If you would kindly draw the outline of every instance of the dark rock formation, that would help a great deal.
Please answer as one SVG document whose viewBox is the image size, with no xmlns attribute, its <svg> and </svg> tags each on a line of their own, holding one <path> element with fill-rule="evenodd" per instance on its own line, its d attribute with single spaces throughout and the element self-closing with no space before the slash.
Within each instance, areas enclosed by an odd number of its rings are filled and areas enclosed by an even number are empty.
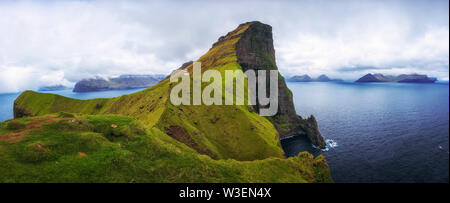
<svg viewBox="0 0 450 203">
<path fill-rule="evenodd" d="M 162 75 L 121 75 L 120 77 L 114 78 L 105 79 L 101 78 L 89 79 L 84 79 L 76 83 L 75 88 L 74 86 L 73 92 L 84 92 L 99 91 L 110 90 L 125 89 L 144 88 L 149 87 L 155 84 L 166 77 Z"/>
<path fill-rule="evenodd" d="M 33 114 L 29 112 L 25 109 L 24 108 L 20 108 L 18 104 L 17 105 L 17 101 L 14 101 L 13 110 L 14 118 L 19 118 L 29 116 L 33 116 Z"/>
<path fill-rule="evenodd" d="M 316 120 L 314 116 L 312 115 L 307 119 L 306 120 L 306 133 L 308 137 L 314 145 L 318 146 L 322 148 L 325 148 L 326 144 L 323 138 L 318 130 L 318 125 Z"/>
<path fill-rule="evenodd" d="M 258 70 L 278 70 L 275 60 L 275 52 L 273 44 L 272 31 L 272 26 L 257 22 L 248 22 L 239 26 L 248 26 L 247 30 L 242 33 L 239 40 L 235 46 L 238 62 L 244 72 L 249 69 Z M 267 118 L 272 122 L 279 133 L 280 138 L 283 138 L 295 135 L 308 135 L 309 138 L 320 137 L 316 139 L 311 139 L 312 143 L 322 148 L 325 148 L 325 144 L 317 141 L 319 140 L 323 140 L 317 128 L 317 123 L 313 124 L 312 121 L 305 120 L 296 114 L 291 92 L 288 88 L 283 77 L 279 73 L 278 86 L 278 113 L 274 116 Z M 258 112 L 260 107 L 258 100 L 258 105 L 254 105 L 254 109 Z M 269 74 L 267 74 L 267 86 L 270 86 Z"/>
<path fill-rule="evenodd" d="M 436 80 L 436 78 L 429 78 L 429 77 L 425 75 L 413 74 L 404 74 L 397 76 L 385 76 L 381 74 L 371 74 L 369 73 L 362 77 L 356 81 L 354 81 L 359 83 L 374 82 L 389 82 L 410 83 L 434 83 Z"/>
</svg>

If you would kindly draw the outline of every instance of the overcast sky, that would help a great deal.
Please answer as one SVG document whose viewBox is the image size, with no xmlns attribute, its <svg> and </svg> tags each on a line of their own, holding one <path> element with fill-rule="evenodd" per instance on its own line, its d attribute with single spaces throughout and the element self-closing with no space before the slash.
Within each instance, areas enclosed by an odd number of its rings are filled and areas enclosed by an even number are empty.
<svg viewBox="0 0 450 203">
<path fill-rule="evenodd" d="M 148 74 L 159 73 L 166 74 L 186 61 L 197 59 L 208 50 L 217 39 L 244 22 L 257 20 L 272 25 L 278 67 L 283 75 L 309 74 L 314 77 L 322 74 L 347 79 L 355 79 L 369 72 L 389 74 L 412 73 L 421 73 L 437 77 L 441 80 L 449 80 L 449 6 L 447 0 L 415 1 L 367 1 L 252 1 L 145 1 L 108 1 L 0 1 L 0 92 L 13 92 L 28 89 L 36 89 L 40 86 L 61 84 L 70 85 L 83 78 L 98 76 L 107 77 L 123 74 Z"/>
</svg>

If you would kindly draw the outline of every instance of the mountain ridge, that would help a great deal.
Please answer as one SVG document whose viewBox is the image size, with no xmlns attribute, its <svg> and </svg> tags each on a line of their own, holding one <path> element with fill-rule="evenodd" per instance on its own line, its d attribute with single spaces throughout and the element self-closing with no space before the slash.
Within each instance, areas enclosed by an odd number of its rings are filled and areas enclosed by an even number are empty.
<svg viewBox="0 0 450 203">
<path fill-rule="evenodd" d="M 105 79 L 100 77 L 93 78 L 87 79 L 83 79 L 77 82 L 73 88 L 73 92 L 91 92 L 95 91 L 116 90 L 131 89 L 142 88 L 146 88 L 151 86 L 162 80 L 166 76 L 160 75 L 133 75 L 129 74 L 127 75 L 121 75 L 118 77 L 113 77 Z"/>
<path fill-rule="evenodd" d="M 355 82 L 359 83 L 372 82 L 388 82 L 409 83 L 433 83 L 438 80 L 436 78 L 428 77 L 427 75 L 415 74 L 403 74 L 396 76 L 384 75 L 379 73 L 373 74 L 369 73 L 356 80 Z"/>
<path fill-rule="evenodd" d="M 69 87 L 65 86 L 60 84 L 60 85 L 45 86 L 39 87 L 38 91 L 56 91 L 61 90 L 70 89 Z"/>
<path fill-rule="evenodd" d="M 332 79 L 327 76 L 328 75 L 322 74 L 316 78 L 311 78 L 309 75 L 305 74 L 303 75 L 295 75 L 288 79 L 290 80 L 287 81 L 292 82 L 332 82 L 332 81 L 336 82 L 343 81 L 342 79 Z"/>
</svg>

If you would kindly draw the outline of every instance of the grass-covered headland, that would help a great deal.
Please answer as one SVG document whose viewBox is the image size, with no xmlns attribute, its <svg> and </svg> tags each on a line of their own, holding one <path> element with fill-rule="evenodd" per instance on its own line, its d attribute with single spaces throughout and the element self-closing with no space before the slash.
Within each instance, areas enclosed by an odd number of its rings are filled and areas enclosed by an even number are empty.
<svg viewBox="0 0 450 203">
<path fill-rule="evenodd" d="M 184 144 L 167 135 L 157 128 L 146 129 L 142 123 L 130 117 L 115 115 L 92 115 L 61 113 L 42 116 L 21 118 L 0 123 L 0 182 L 327 182 L 331 181 L 327 164 L 322 156 L 314 158 L 311 154 L 305 152 L 290 158 L 268 158 L 263 160 L 245 161 L 239 161 L 232 159 L 215 160 L 206 155 L 202 155 Z"/>
<path fill-rule="evenodd" d="M 0 182 L 328 182 L 332 181 L 327 164 L 323 156 L 314 157 L 307 152 L 301 153 L 297 157 L 286 158 L 279 141 L 280 137 L 302 132 L 304 136 L 319 136 L 315 119 L 306 120 L 296 115 L 292 100 L 292 95 L 280 75 L 279 115 L 269 118 L 260 116 L 257 112 L 257 106 L 245 105 L 173 105 L 168 98 L 175 84 L 166 79 L 145 90 L 128 95 L 107 99 L 78 100 L 57 95 L 25 91 L 14 101 L 14 112 L 15 120 L 6 121 L 0 124 Z M 249 22 L 241 25 L 235 30 L 220 38 L 207 53 L 197 60 L 202 63 L 202 71 L 209 69 L 218 70 L 224 79 L 226 70 L 242 70 L 254 67 L 253 61 L 259 62 L 271 69 L 276 69 L 270 26 L 257 22 Z M 192 74 L 193 64 L 184 67 Z M 245 81 L 245 93 L 249 86 Z M 263 53 L 261 57 L 253 53 Z M 209 84 L 202 84 L 202 88 Z"/>
</svg>

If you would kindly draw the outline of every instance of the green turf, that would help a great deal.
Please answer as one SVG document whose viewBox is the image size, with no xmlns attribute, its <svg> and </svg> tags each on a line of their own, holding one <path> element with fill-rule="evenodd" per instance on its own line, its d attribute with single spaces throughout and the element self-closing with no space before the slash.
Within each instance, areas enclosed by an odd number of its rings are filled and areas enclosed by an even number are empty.
<svg viewBox="0 0 450 203">
<path fill-rule="evenodd" d="M 0 182 L 327 182 L 331 181 L 327 165 L 322 156 L 314 158 L 309 153 L 300 153 L 298 157 L 287 158 L 270 158 L 262 160 L 248 161 L 239 161 L 231 159 L 213 160 L 208 156 L 199 154 L 190 148 L 168 136 L 156 128 L 146 130 L 140 122 L 130 117 L 114 115 L 88 116 L 56 119 L 59 115 L 52 115 L 53 121 L 45 124 L 29 132 L 29 135 L 20 140 L 13 142 L 2 140 L 0 146 Z M 124 132 L 116 134 L 111 131 Z"/>
</svg>

